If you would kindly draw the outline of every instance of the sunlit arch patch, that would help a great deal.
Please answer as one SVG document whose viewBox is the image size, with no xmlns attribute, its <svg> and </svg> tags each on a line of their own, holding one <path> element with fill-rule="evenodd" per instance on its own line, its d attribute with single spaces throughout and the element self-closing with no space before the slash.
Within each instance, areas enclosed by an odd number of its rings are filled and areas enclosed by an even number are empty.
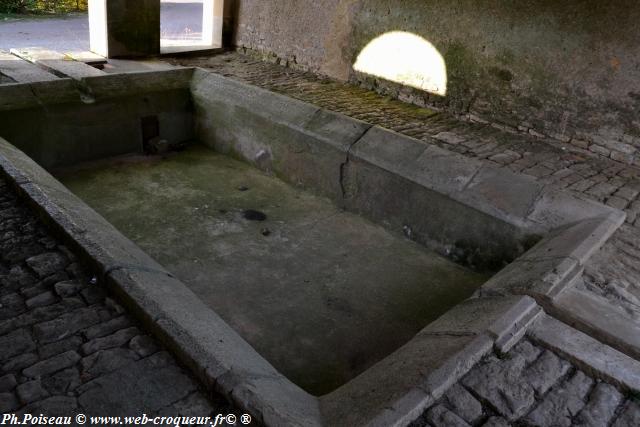
<svg viewBox="0 0 640 427">
<path fill-rule="evenodd" d="M 408 32 L 395 31 L 386 33 L 374 39 L 360 52 L 353 67 L 355 71 L 371 75 L 439 95 L 445 96 L 447 88 L 447 73 L 445 61 L 441 54 L 430 42 L 419 36 Z"/>
</svg>

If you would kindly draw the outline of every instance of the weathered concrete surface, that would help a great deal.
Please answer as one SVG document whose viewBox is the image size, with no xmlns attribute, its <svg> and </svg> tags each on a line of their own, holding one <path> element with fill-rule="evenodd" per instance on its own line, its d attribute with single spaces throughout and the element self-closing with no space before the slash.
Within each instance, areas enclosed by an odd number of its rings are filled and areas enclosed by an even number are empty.
<svg viewBox="0 0 640 427">
<path fill-rule="evenodd" d="M 182 283 L 151 258 L 23 153 L 0 139 L 3 148 L 0 163 L 4 173 L 14 184 L 19 194 L 27 200 L 45 223 L 49 226 L 89 264 L 96 273 L 100 284 L 104 283 L 133 313 L 195 373 L 206 387 L 212 388 L 247 410 L 258 420 L 269 425 L 295 424 L 318 425 L 320 418 L 317 400 L 283 377 L 244 340 Z"/>
<path fill-rule="evenodd" d="M 488 271 L 496 271 L 525 251 L 536 238 L 535 233 L 526 231 L 526 219 L 518 211 L 535 201 L 530 196 L 540 191 L 534 183 L 518 180 L 510 180 L 522 185 L 519 193 L 507 193 L 506 178 L 492 183 L 494 188 L 501 188 L 501 199 L 495 198 L 490 191 L 470 198 L 467 189 L 481 174 L 482 165 L 435 147 L 429 147 L 419 141 L 376 127 L 367 132 L 351 149 L 341 171 L 344 205 L 350 210 L 363 215 L 394 230 L 401 230 L 412 239 L 436 249 L 458 262 Z M 447 221 L 434 221 L 434 218 L 447 218 Z M 510 204 L 504 210 L 500 204 Z"/>
<path fill-rule="evenodd" d="M 503 178 L 504 171 L 479 173 L 481 164 L 395 133 L 319 109 L 315 106 L 200 71 L 196 71 L 192 89 L 196 111 L 197 134 L 200 141 L 220 152 L 237 156 L 292 183 L 330 197 L 338 204 L 398 232 L 402 230 L 410 238 L 433 247 L 459 262 L 486 270 L 496 270 L 521 253 L 528 237 L 518 226 L 524 227 L 526 213 L 541 189 L 535 182 L 517 177 Z M 489 188 L 484 195 L 471 198 L 466 190 L 473 179 L 475 187 L 504 186 L 505 181 L 521 183 L 517 190 L 510 192 L 508 198 L 501 190 L 502 206 Z M 472 201 L 472 209 L 456 201 L 455 197 Z M 447 225 L 431 219 L 448 217 Z M 489 174 L 496 179 L 486 179 Z"/>
<path fill-rule="evenodd" d="M 589 334 L 602 340 L 613 340 L 617 349 L 637 359 L 640 359 L 640 335 L 637 325 L 633 322 L 629 322 L 628 313 L 621 307 L 613 306 L 605 300 L 580 286 L 565 290 L 554 302 L 552 311 L 566 322 L 575 325 Z M 583 285 L 584 281 L 579 283 Z"/>
<path fill-rule="evenodd" d="M 186 152 L 162 160 L 124 159 L 118 164 L 94 165 L 73 173 L 58 175 L 66 185 L 164 266 L 182 280 L 277 368 L 295 382 L 314 394 L 324 394 L 352 378 L 412 338 L 421 328 L 472 293 L 485 279 L 421 248 L 417 244 L 395 236 L 354 215 L 342 212 L 327 200 L 298 191 L 241 163 L 216 154 L 207 148 L 192 147 Z M 250 209 L 265 213 L 265 221 L 249 221 L 245 212 Z"/>
<path fill-rule="evenodd" d="M 375 0 L 268 1 L 234 0 L 226 13 L 234 19 L 234 44 L 257 51 L 274 61 L 323 73 L 343 80 L 352 79 L 370 88 L 422 105 L 434 105 L 464 116 L 498 123 L 514 130 L 571 142 L 601 155 L 627 163 L 640 162 L 637 152 L 640 147 L 640 128 L 635 115 L 638 104 L 638 92 L 634 82 L 638 80 L 639 38 L 634 24 L 640 19 L 640 6 L 631 0 L 619 1 L 613 6 L 594 1 L 585 2 L 576 0 L 560 3 L 538 0 L 514 3 L 464 0 L 411 1 Z M 423 38 L 437 49 L 446 63 L 448 82 L 447 97 L 438 97 L 353 72 L 352 67 L 359 53 L 374 39 L 391 31 L 405 31 Z"/>
</svg>

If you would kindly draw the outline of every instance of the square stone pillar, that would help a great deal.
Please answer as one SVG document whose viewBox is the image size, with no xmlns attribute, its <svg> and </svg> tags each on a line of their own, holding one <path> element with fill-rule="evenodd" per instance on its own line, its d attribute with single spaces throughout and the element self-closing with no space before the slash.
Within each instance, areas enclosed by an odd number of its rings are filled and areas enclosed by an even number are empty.
<svg viewBox="0 0 640 427">
<path fill-rule="evenodd" d="M 110 58 L 121 57 L 137 57 L 155 55 L 160 54 L 160 0 L 89 0 L 90 47 L 92 52 Z"/>
</svg>

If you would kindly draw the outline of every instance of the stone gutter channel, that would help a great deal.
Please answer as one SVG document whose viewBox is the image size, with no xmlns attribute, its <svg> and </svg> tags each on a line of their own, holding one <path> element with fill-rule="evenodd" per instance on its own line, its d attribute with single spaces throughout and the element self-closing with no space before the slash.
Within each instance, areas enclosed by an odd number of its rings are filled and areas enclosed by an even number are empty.
<svg viewBox="0 0 640 427">
<path fill-rule="evenodd" d="M 577 316 L 563 315 L 562 301 L 581 277 L 585 263 L 626 219 L 620 211 L 562 192 L 551 190 L 525 177 L 426 145 L 420 141 L 279 95 L 200 70 L 181 70 L 171 73 L 140 73 L 125 92 L 122 76 L 92 77 L 82 81 L 99 104 L 102 98 L 158 92 L 158 82 L 166 82 L 172 89 L 189 87 L 193 100 L 197 137 L 220 152 L 232 154 L 332 198 L 339 205 L 377 221 L 380 212 L 367 210 L 368 200 L 363 200 L 358 178 L 365 172 L 374 174 L 377 186 L 383 190 L 398 185 L 427 194 L 437 193 L 442 207 L 466 207 L 457 220 L 463 225 L 471 211 L 482 221 L 495 221 L 542 238 L 482 286 L 476 294 L 424 328 L 411 341 L 356 378 L 325 397 L 313 397 L 286 379 L 191 291 L 23 152 L 0 137 L 0 171 L 54 232 L 100 274 L 100 285 L 110 290 L 210 388 L 224 395 L 265 424 L 277 426 L 366 425 L 409 425 L 490 352 L 506 353 L 525 336 L 556 351 L 589 372 L 628 391 L 640 391 L 640 364 L 632 358 L 640 349 L 608 324 L 589 319 L 590 329 Z M 308 177 L 294 167 L 303 159 L 317 173 Z M 429 226 L 416 222 L 411 224 L 419 237 Z M 547 312 L 586 332 L 582 333 L 546 314 Z M 265 133 L 265 121 L 277 129 L 277 133 Z M 36 104 L 53 102 L 51 98 L 39 96 Z M 0 114 L 13 104 L 0 101 Z M 20 93 L 19 85 L 7 85 L 12 93 Z M 0 100 L 4 100 L 5 87 L 0 86 Z M 260 135 L 257 142 L 246 135 Z M 258 153 L 269 153 L 266 161 Z"/>
</svg>

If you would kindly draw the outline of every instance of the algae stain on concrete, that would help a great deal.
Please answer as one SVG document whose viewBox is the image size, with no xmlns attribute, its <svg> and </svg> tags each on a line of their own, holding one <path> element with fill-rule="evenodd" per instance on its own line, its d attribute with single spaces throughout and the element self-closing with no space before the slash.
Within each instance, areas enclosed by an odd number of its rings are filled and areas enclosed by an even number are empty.
<svg viewBox="0 0 640 427">
<path fill-rule="evenodd" d="M 69 188 L 185 283 L 281 372 L 310 393 L 321 395 L 334 390 L 407 342 L 423 327 L 474 292 L 487 278 L 465 269 L 358 216 L 341 211 L 328 200 L 296 189 L 247 165 L 202 147 L 194 146 L 185 151 L 163 158 L 127 157 L 62 172 L 57 175 Z M 250 210 L 266 214 L 263 221 L 247 220 L 244 214 Z"/>
</svg>

